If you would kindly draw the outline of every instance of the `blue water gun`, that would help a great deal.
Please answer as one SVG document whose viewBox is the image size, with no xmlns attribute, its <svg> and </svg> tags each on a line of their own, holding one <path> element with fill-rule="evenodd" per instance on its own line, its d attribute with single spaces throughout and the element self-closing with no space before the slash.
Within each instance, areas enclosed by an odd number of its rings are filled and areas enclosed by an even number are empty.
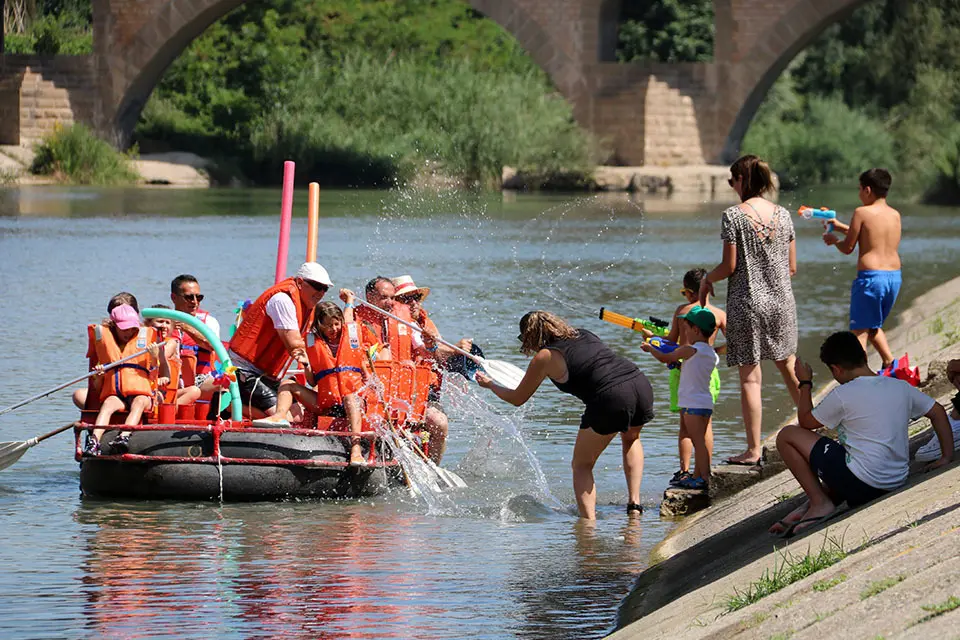
<svg viewBox="0 0 960 640">
<path fill-rule="evenodd" d="M 648 339 L 647 341 L 653 348 L 662 353 L 666 354 L 670 353 L 679 348 L 678 344 L 665 338 L 659 336 L 655 336 Z M 678 368 L 680 364 L 676 362 L 667 364 L 668 369 Z"/>
<path fill-rule="evenodd" d="M 827 231 L 828 233 L 832 233 L 834 229 L 833 221 L 835 221 L 837 216 L 836 211 L 832 210 L 816 209 L 806 206 L 800 206 L 798 210 L 798 214 L 805 219 L 819 219 L 828 220 Z"/>
</svg>

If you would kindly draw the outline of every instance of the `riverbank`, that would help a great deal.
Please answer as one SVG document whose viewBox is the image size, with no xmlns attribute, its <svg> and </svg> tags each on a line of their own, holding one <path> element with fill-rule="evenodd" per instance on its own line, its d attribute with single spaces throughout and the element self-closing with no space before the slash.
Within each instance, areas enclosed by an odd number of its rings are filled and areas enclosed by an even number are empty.
<svg viewBox="0 0 960 640">
<path fill-rule="evenodd" d="M 788 471 L 779 472 L 690 517 L 653 550 L 656 563 L 639 576 L 631 593 L 622 604 L 615 638 L 702 637 L 720 638 L 823 637 L 928 637 L 953 632 L 960 617 L 960 566 L 955 562 L 960 548 L 960 461 L 928 475 L 914 466 L 907 486 L 889 496 L 834 518 L 830 524 L 786 542 L 766 534 L 768 527 L 802 502 L 801 489 Z M 895 354 L 907 351 L 923 375 L 938 369 L 937 363 L 960 356 L 960 336 L 956 319 L 960 310 L 960 278 L 956 278 L 918 297 L 902 315 L 888 337 Z M 927 381 L 926 391 L 945 404 L 955 391 L 939 375 Z M 933 435 L 925 418 L 914 425 L 911 452 Z M 758 591 L 771 585 L 778 577 L 784 588 L 746 604 Z M 773 466 L 778 463 L 772 437 L 765 442 L 766 456 Z M 803 570 L 818 562 L 825 567 L 806 577 Z M 820 397 L 834 385 L 825 385 L 819 392 Z M 787 576 L 792 572 L 800 579 L 792 582 Z"/>
</svg>

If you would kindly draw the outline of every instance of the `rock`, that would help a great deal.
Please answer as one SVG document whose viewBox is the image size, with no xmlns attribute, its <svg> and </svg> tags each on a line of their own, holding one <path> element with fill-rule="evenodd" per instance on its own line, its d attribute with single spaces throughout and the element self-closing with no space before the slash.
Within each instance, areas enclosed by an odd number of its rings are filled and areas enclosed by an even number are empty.
<svg viewBox="0 0 960 640">
<path fill-rule="evenodd" d="M 630 186 L 630 191 L 652 195 L 660 195 L 669 196 L 674 192 L 672 178 L 668 175 L 647 175 L 635 174 L 632 179 Z"/>
<path fill-rule="evenodd" d="M 170 152 L 155 154 L 145 154 L 132 163 L 146 184 L 188 187 L 210 187 L 210 178 L 206 170 L 212 162 L 195 154 L 186 152 Z"/>
<path fill-rule="evenodd" d="M 707 508 L 710 504 L 710 497 L 707 491 L 669 488 L 664 492 L 660 508 L 660 517 L 668 517 L 685 516 Z"/>
<path fill-rule="evenodd" d="M 593 177 L 598 189 L 604 191 L 629 191 L 634 177 L 634 169 L 627 167 L 615 167 L 601 166 L 595 170 Z"/>
<path fill-rule="evenodd" d="M 942 395 L 951 391 L 954 387 L 947 377 L 946 371 L 947 367 L 947 362 L 942 360 L 933 360 L 928 365 L 926 378 L 920 383 L 919 388 L 925 393 L 933 397 L 937 397 Z"/>
</svg>

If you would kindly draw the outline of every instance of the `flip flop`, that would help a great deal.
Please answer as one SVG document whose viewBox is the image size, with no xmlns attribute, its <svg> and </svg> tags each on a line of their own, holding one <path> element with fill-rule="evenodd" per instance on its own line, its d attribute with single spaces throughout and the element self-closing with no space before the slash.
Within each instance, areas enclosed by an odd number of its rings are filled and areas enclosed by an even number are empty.
<svg viewBox="0 0 960 640">
<path fill-rule="evenodd" d="M 835 509 L 830 513 L 822 516 L 811 518 L 806 518 L 794 523 L 783 532 L 780 537 L 784 539 L 788 539 L 793 537 L 798 534 L 811 530 L 818 525 L 823 523 L 840 514 L 840 509 Z M 796 531 L 796 528 L 801 525 L 806 525 L 800 532 Z"/>
<path fill-rule="evenodd" d="M 777 532 L 767 531 L 771 535 L 782 537 L 786 532 L 795 523 L 788 521 L 784 518 L 771 525 L 771 529 L 775 525 L 780 525 L 782 531 Z"/>
<path fill-rule="evenodd" d="M 255 427 L 274 428 L 289 428 L 291 425 L 288 420 L 273 421 L 263 418 L 261 419 L 255 419 L 251 421 L 251 425 Z"/>
<path fill-rule="evenodd" d="M 731 465 L 746 466 L 761 466 L 761 459 L 757 459 L 756 461 L 740 461 L 729 458 L 724 460 L 723 464 Z"/>
</svg>

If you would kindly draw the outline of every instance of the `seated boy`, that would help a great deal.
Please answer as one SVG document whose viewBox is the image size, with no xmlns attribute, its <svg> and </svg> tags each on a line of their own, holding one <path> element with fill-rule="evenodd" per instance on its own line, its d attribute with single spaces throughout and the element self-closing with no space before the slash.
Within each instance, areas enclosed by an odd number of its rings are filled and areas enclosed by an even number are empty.
<svg viewBox="0 0 960 640">
<path fill-rule="evenodd" d="M 953 438 L 946 413 L 939 404 L 907 383 L 893 378 L 878 376 L 868 367 L 866 354 L 858 338 L 852 332 L 839 332 L 830 336 L 821 346 L 820 357 L 840 386 L 832 390 L 816 408 L 812 403 L 812 368 L 797 358 L 795 369 L 799 382 L 798 425 L 785 426 L 777 436 L 778 451 L 806 494 L 808 501 L 771 527 L 770 532 L 789 535 L 806 529 L 832 516 L 840 503 L 846 501 L 850 507 L 859 506 L 898 488 L 907 481 L 909 457 L 908 423 L 921 415 L 930 418 L 944 453 L 927 470 L 950 464 L 953 454 Z M 839 441 L 818 435 L 815 430 L 823 427 L 837 429 Z"/>
<path fill-rule="evenodd" d="M 835 245 L 844 255 L 852 252 L 859 245 L 858 272 L 851 288 L 849 328 L 859 339 L 865 350 L 868 338 L 882 358 L 882 370 L 891 364 L 893 357 L 882 327 L 896 300 L 901 286 L 901 265 L 898 249 L 901 238 L 901 214 L 888 205 L 886 199 L 892 180 L 888 170 L 874 168 L 860 174 L 859 197 L 863 205 L 855 210 L 849 225 L 836 221 L 832 222 L 834 229 L 846 237 L 841 241 L 834 233 L 824 233 L 823 240 L 828 245 Z"/>
<path fill-rule="evenodd" d="M 952 399 L 952 409 L 948 415 L 953 435 L 955 451 L 960 447 L 960 359 L 949 361 L 947 368 L 947 376 L 949 381 L 959 390 Z M 933 437 L 916 451 L 914 459 L 920 462 L 930 462 L 937 459 L 942 455 L 938 438 Z"/>
</svg>

